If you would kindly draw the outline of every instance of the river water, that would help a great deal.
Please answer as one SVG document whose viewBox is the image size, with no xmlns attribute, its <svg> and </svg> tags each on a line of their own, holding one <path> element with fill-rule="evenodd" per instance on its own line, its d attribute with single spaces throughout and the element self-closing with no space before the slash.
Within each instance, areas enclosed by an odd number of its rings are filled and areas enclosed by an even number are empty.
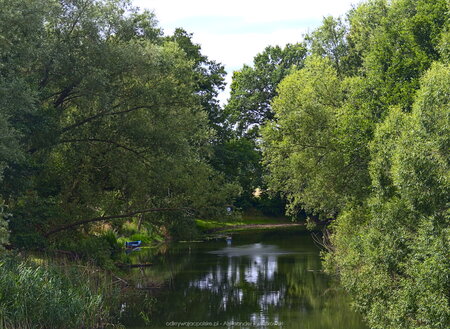
<svg viewBox="0 0 450 329">
<path fill-rule="evenodd" d="M 134 277 L 140 289 L 140 294 L 130 294 L 124 303 L 121 321 L 130 329 L 157 328 L 220 328 L 280 328 L 325 329 L 367 329 L 360 315 L 350 310 L 350 300 L 343 290 L 328 276 L 321 272 L 320 250 L 314 243 L 309 232 L 298 230 L 264 231 L 233 235 L 231 244 L 222 239 L 216 241 L 197 243 L 181 243 L 160 252 L 158 257 L 153 256 L 153 266 L 143 269 L 132 269 Z M 144 249 L 137 255 L 137 261 L 144 261 L 149 258 Z M 160 287 L 154 290 L 155 284 Z"/>
</svg>

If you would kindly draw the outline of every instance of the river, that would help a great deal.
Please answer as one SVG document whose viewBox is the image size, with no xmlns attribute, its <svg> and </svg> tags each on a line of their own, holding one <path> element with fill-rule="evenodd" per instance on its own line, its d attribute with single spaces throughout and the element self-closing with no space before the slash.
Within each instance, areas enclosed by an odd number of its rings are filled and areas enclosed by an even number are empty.
<svg viewBox="0 0 450 329">
<path fill-rule="evenodd" d="M 217 327 L 254 328 L 343 329 L 367 329 L 360 315 L 351 310 L 349 298 L 334 280 L 321 271 L 320 251 L 311 238 L 310 233 L 298 230 L 285 230 L 249 232 L 234 235 L 230 244 L 224 238 L 216 241 L 196 243 L 179 243 L 162 252 L 152 260 L 154 265 L 146 269 L 132 269 L 135 280 L 141 289 L 139 294 L 130 294 L 124 302 L 121 321 L 130 329 L 184 327 L 219 328 Z M 136 257 L 142 262 L 147 256 L 144 248 Z M 160 287 L 155 290 L 155 284 Z"/>
</svg>

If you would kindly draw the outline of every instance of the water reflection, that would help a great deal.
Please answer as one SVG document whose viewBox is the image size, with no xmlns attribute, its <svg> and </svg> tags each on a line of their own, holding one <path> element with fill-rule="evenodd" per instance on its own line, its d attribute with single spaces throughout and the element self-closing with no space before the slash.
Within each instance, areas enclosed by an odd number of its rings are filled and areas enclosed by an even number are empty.
<svg viewBox="0 0 450 329">
<path fill-rule="evenodd" d="M 228 256 L 225 261 L 220 261 L 204 275 L 198 279 L 192 280 L 189 284 L 189 288 L 195 288 L 208 291 L 209 293 L 222 295 L 218 308 L 225 311 L 231 306 L 245 304 L 244 298 L 254 290 L 260 291 L 257 301 L 260 311 L 267 311 L 270 306 L 280 306 L 282 298 L 285 294 L 285 290 L 284 286 L 280 286 L 276 291 L 271 290 L 265 291 L 265 287 L 273 287 L 273 283 L 278 268 L 277 255 L 288 254 L 290 253 L 279 250 L 276 246 L 264 245 L 258 243 L 239 247 L 228 247 L 220 250 L 208 252 L 212 254 Z M 249 318 L 256 318 L 255 314 Z M 245 289 L 239 287 L 244 287 L 247 283 Z"/>
<path fill-rule="evenodd" d="M 157 298 L 154 311 L 150 316 L 152 321 L 148 328 L 164 327 L 167 322 L 196 322 L 209 321 L 231 327 L 230 323 L 248 323 L 247 327 L 276 327 L 283 323 L 283 328 L 340 329 L 361 329 L 366 328 L 358 315 L 350 311 L 347 297 L 320 270 L 320 259 L 318 250 L 307 235 L 284 234 L 272 235 L 265 234 L 259 237 L 252 235 L 233 239 L 233 246 L 229 246 L 226 242 L 215 242 L 191 246 L 165 257 L 164 262 L 159 266 L 167 271 L 174 268 L 177 272 L 172 274 L 171 285 L 161 291 Z"/>
</svg>

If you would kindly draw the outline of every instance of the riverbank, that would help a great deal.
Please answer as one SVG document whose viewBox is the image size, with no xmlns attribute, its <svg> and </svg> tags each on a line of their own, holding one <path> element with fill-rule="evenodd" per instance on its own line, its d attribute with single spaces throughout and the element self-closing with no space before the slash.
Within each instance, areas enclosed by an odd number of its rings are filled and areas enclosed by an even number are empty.
<svg viewBox="0 0 450 329">
<path fill-rule="evenodd" d="M 250 230 L 259 229 L 263 230 L 268 229 L 291 228 L 304 226 L 304 224 L 300 223 L 285 223 L 281 224 L 246 224 L 230 226 L 219 227 L 215 228 L 205 231 L 205 233 L 215 233 L 220 232 L 224 233 Z"/>
<path fill-rule="evenodd" d="M 116 323 L 116 314 L 119 309 L 120 286 L 114 282 L 114 276 L 107 271 L 88 264 L 69 260 L 65 257 L 57 258 L 42 255 L 36 256 L 12 252 L 2 252 L 0 256 L 0 328 L 5 329 L 58 328 L 64 329 L 93 328 L 105 328 Z"/>
<path fill-rule="evenodd" d="M 124 295 L 128 296 L 133 294 L 144 295 L 146 301 L 153 301 L 153 293 L 149 294 L 150 290 L 162 290 L 174 274 L 183 270 L 187 264 L 180 262 L 176 268 L 172 267 L 171 271 L 161 270 L 159 264 L 178 248 L 173 240 L 162 241 L 161 237 L 132 222 L 125 222 L 120 235 L 111 231 L 99 231 L 99 237 L 108 236 L 101 248 L 108 246 L 114 246 L 114 257 L 99 264 L 96 258 L 100 250 L 79 246 L 79 250 L 36 252 L 19 253 L 15 252 L 5 252 L 0 259 L 0 288 L 3 293 L 0 297 L 0 328 L 14 329 L 19 328 L 34 328 L 38 326 L 60 328 L 101 328 L 119 323 L 118 319 Z M 211 240 L 216 240 L 220 244 L 224 235 L 234 235 L 233 240 L 239 235 L 247 232 L 260 231 L 300 229 L 304 224 L 293 223 L 284 217 L 270 217 L 254 213 L 244 215 L 238 220 L 196 220 L 195 224 L 198 231 L 198 239 L 206 244 Z M 131 238 L 142 239 L 144 243 L 140 251 L 126 253 L 123 247 L 124 241 Z M 92 261 L 82 256 L 91 251 Z M 139 271 L 135 271 L 132 267 L 140 267 Z M 62 320 L 59 315 L 68 315 Z M 146 269 L 142 268 L 141 264 L 146 264 Z M 40 300 L 39 305 L 35 305 L 36 300 Z M 145 279 L 141 274 L 146 272 Z M 150 239 L 156 236 L 157 240 Z"/>
<path fill-rule="evenodd" d="M 239 219 L 210 220 L 200 219 L 195 220 L 198 230 L 203 234 L 209 234 L 219 232 L 228 232 L 258 229 L 266 229 L 287 227 L 302 226 L 303 223 L 292 222 L 287 216 L 268 216 L 255 210 L 246 210 Z"/>
</svg>

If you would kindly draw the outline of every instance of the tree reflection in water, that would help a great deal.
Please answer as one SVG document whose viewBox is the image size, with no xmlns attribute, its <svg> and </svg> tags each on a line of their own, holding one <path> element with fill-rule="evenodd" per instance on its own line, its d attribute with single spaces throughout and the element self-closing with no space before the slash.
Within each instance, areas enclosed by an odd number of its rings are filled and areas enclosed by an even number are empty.
<svg viewBox="0 0 450 329">
<path fill-rule="evenodd" d="M 281 234 L 259 239 L 255 236 L 241 237 L 232 241 L 234 245 L 237 239 L 237 246 L 225 246 L 225 243 L 207 243 L 199 245 L 188 254 L 182 252 L 164 264 L 184 264 L 183 268 L 173 275 L 173 285 L 161 292 L 152 314 L 150 327 L 163 327 L 168 321 L 181 322 L 189 321 L 196 322 L 208 321 L 217 323 L 248 322 L 257 327 L 274 327 L 282 322 L 284 328 L 339 329 L 361 329 L 366 328 L 362 322 L 360 316 L 350 311 L 348 298 L 327 276 L 320 272 L 321 266 L 319 252 L 308 235 Z"/>
</svg>

